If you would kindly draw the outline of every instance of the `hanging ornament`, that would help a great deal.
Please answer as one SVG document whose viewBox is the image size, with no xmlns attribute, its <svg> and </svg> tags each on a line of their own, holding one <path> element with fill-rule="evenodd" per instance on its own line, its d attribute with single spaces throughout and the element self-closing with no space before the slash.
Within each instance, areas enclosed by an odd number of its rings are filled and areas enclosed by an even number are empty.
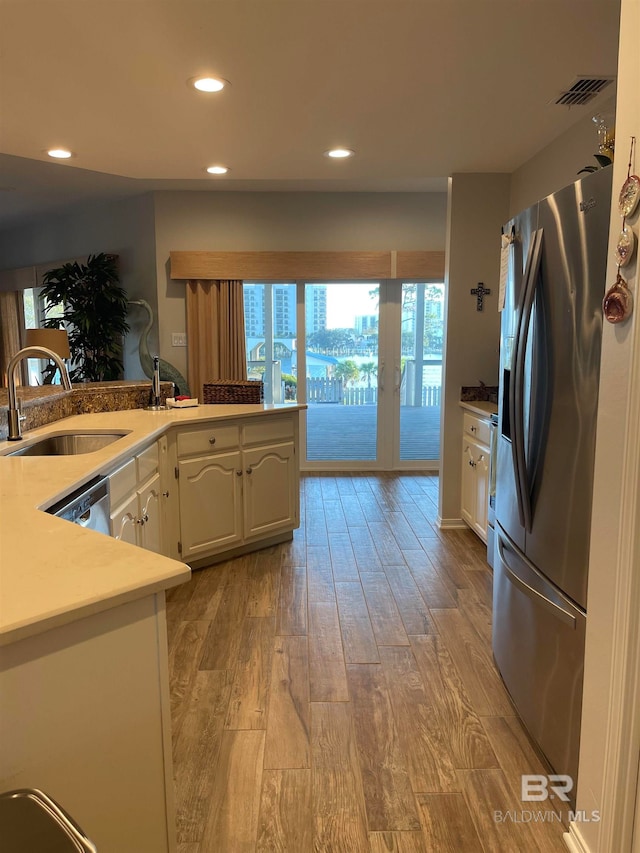
<svg viewBox="0 0 640 853">
<path fill-rule="evenodd" d="M 629 317 L 632 311 L 633 305 L 632 294 L 627 283 L 621 275 L 618 268 L 616 281 L 613 286 L 609 289 L 603 300 L 603 310 L 605 318 L 609 323 L 616 324 L 621 322 Z"/>
<path fill-rule="evenodd" d="M 632 215 L 640 199 L 640 177 L 629 174 L 621 189 L 619 197 L 619 209 L 622 216 L 626 218 Z"/>
<path fill-rule="evenodd" d="M 635 246 L 635 235 L 630 226 L 624 225 L 621 231 L 616 245 L 615 256 L 618 266 L 622 267 L 628 264 L 634 252 Z"/>
</svg>

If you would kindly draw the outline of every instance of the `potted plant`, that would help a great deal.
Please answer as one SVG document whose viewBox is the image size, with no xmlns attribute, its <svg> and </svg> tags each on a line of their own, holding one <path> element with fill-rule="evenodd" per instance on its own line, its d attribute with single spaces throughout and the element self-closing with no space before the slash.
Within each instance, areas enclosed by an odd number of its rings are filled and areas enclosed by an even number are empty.
<svg viewBox="0 0 640 853">
<path fill-rule="evenodd" d="M 58 328 L 62 323 L 68 332 L 72 368 L 70 372 L 71 380 L 77 382 L 90 382 L 116 380 L 123 376 L 122 337 L 129 329 L 126 319 L 127 311 L 127 296 L 119 281 L 116 257 L 101 253 L 89 256 L 86 263 L 70 262 L 59 268 L 50 270 L 45 274 L 42 292 L 46 314 L 56 306 L 63 306 L 62 314 L 44 321 L 45 328 Z"/>
</svg>

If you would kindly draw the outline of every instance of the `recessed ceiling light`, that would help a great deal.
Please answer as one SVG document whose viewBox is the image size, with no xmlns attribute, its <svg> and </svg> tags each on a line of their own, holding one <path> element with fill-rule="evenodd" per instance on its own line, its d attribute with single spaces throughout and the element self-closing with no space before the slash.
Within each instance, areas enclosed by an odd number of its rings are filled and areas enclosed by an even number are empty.
<svg viewBox="0 0 640 853">
<path fill-rule="evenodd" d="M 227 173 L 231 170 L 227 167 L 222 165 L 217 165 L 213 166 L 209 166 L 206 170 L 209 174 L 218 175 L 222 175 Z"/>
<path fill-rule="evenodd" d="M 334 159 L 345 159 L 353 156 L 355 152 L 351 149 L 339 147 L 337 148 L 331 149 L 325 152 L 325 156 Z"/>
<path fill-rule="evenodd" d="M 72 152 L 66 149 L 58 148 L 47 150 L 48 156 L 58 159 L 68 159 L 72 157 Z"/>
<path fill-rule="evenodd" d="M 228 81 L 222 78 L 207 76 L 193 78 L 188 82 L 199 91 L 207 93 L 213 93 L 221 91 L 225 86 L 230 85 Z"/>
</svg>

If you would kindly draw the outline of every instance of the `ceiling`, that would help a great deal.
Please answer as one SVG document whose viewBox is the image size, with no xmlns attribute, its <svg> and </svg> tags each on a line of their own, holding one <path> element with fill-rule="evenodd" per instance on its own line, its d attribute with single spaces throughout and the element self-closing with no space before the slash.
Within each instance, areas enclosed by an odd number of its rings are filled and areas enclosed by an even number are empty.
<svg viewBox="0 0 640 853">
<path fill-rule="evenodd" d="M 83 201 L 121 197 L 157 189 L 292 191 L 410 191 L 445 190 L 447 176 L 455 172 L 511 172 L 615 93 L 611 85 L 588 106 L 565 108 L 552 103 L 579 75 L 612 76 L 616 74 L 619 0 L 193 0 L 2 0 L 0 7 L 0 228 Z M 187 84 L 188 79 L 207 72 L 224 77 L 232 84 L 219 94 L 200 94 Z M 331 162 L 322 152 L 336 145 L 351 147 L 357 154 L 349 161 Z M 50 161 L 45 151 L 55 145 L 69 148 L 75 156 L 64 164 Z M 232 170 L 224 177 L 208 177 L 205 167 L 222 162 Z"/>
</svg>

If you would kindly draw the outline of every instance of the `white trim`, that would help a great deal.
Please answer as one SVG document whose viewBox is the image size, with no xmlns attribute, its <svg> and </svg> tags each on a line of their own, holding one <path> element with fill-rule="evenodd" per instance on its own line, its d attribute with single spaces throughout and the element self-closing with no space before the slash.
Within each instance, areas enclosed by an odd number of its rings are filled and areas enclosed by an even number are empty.
<svg viewBox="0 0 640 853">
<path fill-rule="evenodd" d="M 590 853 L 590 849 L 586 844 L 576 824 L 572 823 L 570 826 L 569 831 L 563 834 L 563 840 L 567 848 L 574 853 Z"/>
<path fill-rule="evenodd" d="M 466 529 L 464 528 L 472 529 L 460 518 L 451 518 L 443 519 L 439 514 L 436 519 L 436 524 L 439 529 Z"/>
<path fill-rule="evenodd" d="M 603 784 L 602 819 L 600 846 L 602 850 L 621 851 L 631 850 L 640 754 L 640 710 L 638 703 L 640 672 L 640 630 L 637 617 L 640 610 L 640 576 L 636 570 L 640 544 L 640 443 L 638 439 L 638 425 L 640 421 L 640 336 L 636 331 L 635 346 L 632 355 L 625 434 L 623 478 L 621 485 L 621 513 L 618 537 L 617 561 L 611 577 L 616 580 L 614 616 L 612 630 L 611 674 L 608 693 L 609 697 Z"/>
</svg>

